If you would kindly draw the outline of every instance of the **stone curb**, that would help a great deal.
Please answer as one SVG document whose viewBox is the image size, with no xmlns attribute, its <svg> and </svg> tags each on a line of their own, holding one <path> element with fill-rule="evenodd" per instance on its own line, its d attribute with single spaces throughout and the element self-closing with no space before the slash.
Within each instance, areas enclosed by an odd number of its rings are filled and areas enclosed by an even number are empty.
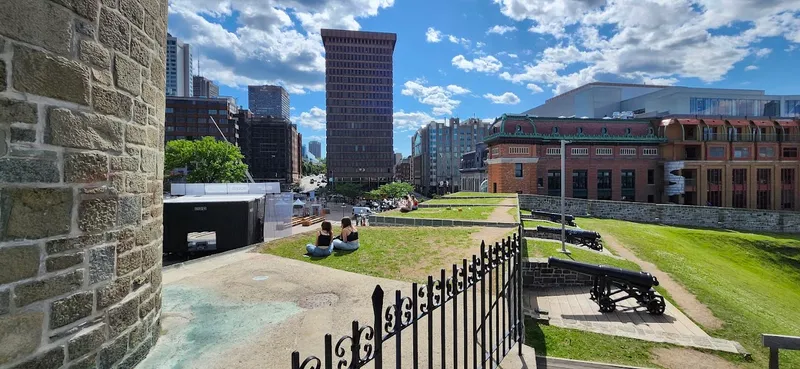
<svg viewBox="0 0 800 369">
<path fill-rule="evenodd" d="M 425 207 L 430 208 L 456 207 L 503 207 L 516 208 L 518 205 L 512 205 L 490 204 L 430 204 L 420 203 L 419 206 L 421 208 Z"/>
<path fill-rule="evenodd" d="M 520 223 L 496 222 L 463 220 L 441 219 L 402 218 L 400 217 L 391 217 L 370 215 L 368 224 L 376 226 L 420 226 L 443 227 L 478 226 L 485 227 L 492 227 L 507 228 L 518 227 Z"/>
</svg>

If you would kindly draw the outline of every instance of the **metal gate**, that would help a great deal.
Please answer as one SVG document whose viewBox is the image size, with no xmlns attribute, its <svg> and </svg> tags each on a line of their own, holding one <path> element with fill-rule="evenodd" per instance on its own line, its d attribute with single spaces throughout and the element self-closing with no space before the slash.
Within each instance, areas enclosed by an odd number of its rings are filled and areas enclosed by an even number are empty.
<svg viewBox="0 0 800 369">
<path fill-rule="evenodd" d="M 428 276 L 426 284 L 413 283 L 410 295 L 405 295 L 399 290 L 395 291 L 393 301 L 386 306 L 383 288 L 377 284 L 372 296 L 373 318 L 372 325 L 363 325 L 353 320 L 351 332 L 334 342 L 332 334 L 325 334 L 322 358 L 310 355 L 301 361 L 300 352 L 294 351 L 291 357 L 291 369 L 305 369 L 360 368 L 371 362 L 376 369 L 383 369 L 385 357 L 393 357 L 394 365 L 387 359 L 386 368 L 458 368 L 460 364 L 464 369 L 495 368 L 516 344 L 521 356 L 524 339 L 524 317 L 522 311 L 522 227 L 514 235 L 487 247 L 482 241 L 480 255 L 473 255 L 471 260 L 463 259 L 461 265 L 454 264 L 449 273 L 443 268 L 438 277 Z M 403 362 L 404 345 L 403 338 L 406 333 L 411 335 L 410 361 Z"/>
</svg>

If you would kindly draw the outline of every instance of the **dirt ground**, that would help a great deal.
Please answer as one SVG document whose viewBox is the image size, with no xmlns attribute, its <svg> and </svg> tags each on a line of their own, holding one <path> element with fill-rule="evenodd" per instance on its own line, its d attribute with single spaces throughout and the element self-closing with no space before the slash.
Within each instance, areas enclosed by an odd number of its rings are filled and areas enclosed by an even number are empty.
<svg viewBox="0 0 800 369">
<path fill-rule="evenodd" d="M 710 354 L 684 348 L 656 348 L 651 351 L 653 354 L 653 362 L 668 369 L 683 369 L 687 368 L 698 369 L 736 369 L 737 366 L 717 356 Z"/>
<path fill-rule="evenodd" d="M 500 207 L 496 207 L 490 215 L 488 219 L 494 222 L 506 222 L 513 223 L 517 221 L 509 212 L 509 207 L 501 206 Z M 515 201 L 515 199 L 509 199 L 504 201 L 505 202 L 509 200 Z"/>
<path fill-rule="evenodd" d="M 632 252 L 626 248 L 617 240 L 614 237 L 607 234 L 602 235 L 604 241 L 611 246 L 618 255 L 641 266 L 643 270 L 648 272 L 657 277 L 660 284 L 666 289 L 682 311 L 693 320 L 698 323 L 704 328 L 709 329 L 717 329 L 722 327 L 723 321 L 714 316 L 713 313 L 683 286 L 674 280 L 666 273 L 660 270 L 653 264 L 645 261 L 639 258 Z"/>
</svg>

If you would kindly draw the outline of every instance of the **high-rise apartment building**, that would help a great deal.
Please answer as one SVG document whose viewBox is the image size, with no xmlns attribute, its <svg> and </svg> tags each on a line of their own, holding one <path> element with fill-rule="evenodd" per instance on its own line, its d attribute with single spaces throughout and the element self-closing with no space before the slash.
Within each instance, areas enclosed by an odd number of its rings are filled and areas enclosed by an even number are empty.
<svg viewBox="0 0 800 369">
<path fill-rule="evenodd" d="M 402 153 L 395 152 L 394 155 L 395 165 L 398 165 L 403 158 L 403 157 Z"/>
<path fill-rule="evenodd" d="M 234 98 L 230 97 L 215 98 L 193 97 L 167 97 L 165 112 L 165 141 L 181 139 L 199 139 L 206 136 L 214 137 L 220 140 L 224 139 L 238 146 L 239 134 L 239 126 L 237 122 L 238 107 Z"/>
<path fill-rule="evenodd" d="M 290 117 L 290 100 L 288 92 L 282 86 L 262 85 L 256 86 L 248 86 L 248 97 L 249 109 L 257 116 L 273 116 L 288 120 Z"/>
<path fill-rule="evenodd" d="M 219 97 L 219 86 L 212 81 L 202 76 L 193 76 L 193 96 L 197 97 L 201 97 L 214 98 Z"/>
<path fill-rule="evenodd" d="M 193 74 L 192 57 L 190 45 L 182 42 L 171 34 L 167 34 L 166 79 L 166 86 L 165 91 L 167 96 L 191 97 L 193 92 L 193 81 L 192 76 Z"/>
<path fill-rule="evenodd" d="M 321 157 L 321 144 L 319 141 L 313 140 L 309 142 L 309 151 L 315 158 L 320 159 Z"/>
<path fill-rule="evenodd" d="M 358 183 L 372 187 L 392 181 L 394 166 L 393 131 L 393 54 L 397 37 L 395 33 L 385 33 L 322 29 L 321 34 L 326 53 L 326 103 L 327 125 L 326 159 L 330 183 L 335 187 L 337 183 Z"/>
<path fill-rule="evenodd" d="M 450 118 L 448 123 L 440 122 L 431 122 L 427 126 L 420 128 L 412 138 L 412 154 L 411 158 L 412 183 L 418 191 L 429 194 L 459 191 L 461 182 L 460 163 L 463 154 L 476 150 L 476 144 L 481 143 L 488 132 L 489 124 L 473 117 L 462 122 L 459 118 Z"/>
</svg>

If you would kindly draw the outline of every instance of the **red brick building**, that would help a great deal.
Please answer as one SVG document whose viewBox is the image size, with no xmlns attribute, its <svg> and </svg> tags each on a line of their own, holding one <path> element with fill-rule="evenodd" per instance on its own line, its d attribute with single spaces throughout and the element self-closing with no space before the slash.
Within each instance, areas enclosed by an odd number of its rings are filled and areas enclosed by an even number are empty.
<svg viewBox="0 0 800 369">
<path fill-rule="evenodd" d="M 645 202 L 666 202 L 749 208 L 800 210 L 798 191 L 800 132 L 797 121 L 785 119 L 668 117 L 661 119 L 601 119 L 545 118 L 505 114 L 494 122 L 486 139 L 489 149 L 488 172 L 489 192 L 511 192 L 561 196 L 560 141 L 567 139 L 565 191 L 567 197 Z"/>
</svg>

